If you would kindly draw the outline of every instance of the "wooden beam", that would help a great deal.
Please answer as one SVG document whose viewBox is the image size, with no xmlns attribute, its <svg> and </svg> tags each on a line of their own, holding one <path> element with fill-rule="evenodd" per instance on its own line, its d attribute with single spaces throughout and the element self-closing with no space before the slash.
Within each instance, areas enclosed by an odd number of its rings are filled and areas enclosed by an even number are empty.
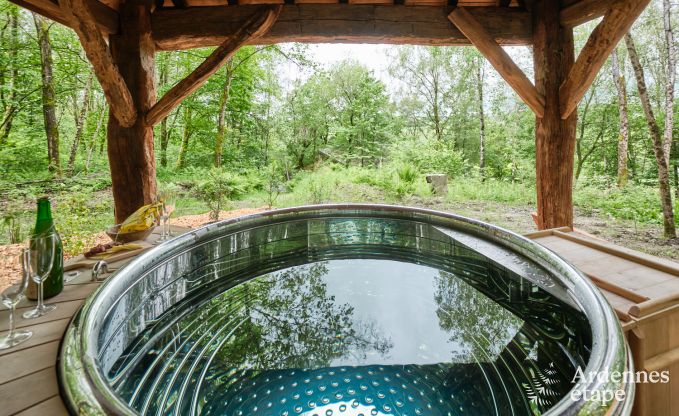
<svg viewBox="0 0 679 416">
<path fill-rule="evenodd" d="M 280 6 L 266 7 L 264 11 L 253 16 L 230 38 L 223 43 L 202 63 L 190 74 L 169 90 L 151 109 L 147 114 L 145 120 L 146 124 L 152 126 L 158 123 L 163 119 L 188 96 L 202 86 L 207 79 L 222 67 L 240 47 L 250 40 L 261 36 L 268 31 L 275 21 L 281 10 Z"/>
<path fill-rule="evenodd" d="M 43 16 L 69 27 L 69 23 L 65 17 L 58 4 L 55 3 L 49 0 L 11 0 L 9 1 L 21 7 Z"/>
<path fill-rule="evenodd" d="M 285 4 L 276 22 L 266 34 L 257 39 L 250 40 L 247 44 L 269 44 L 285 42 L 326 43 L 372 43 L 438 45 L 470 45 L 469 40 L 456 28 L 451 25 L 447 17 L 453 7 L 436 7 L 393 5 L 313 4 Z M 231 5 L 220 7 L 205 7 L 180 10 L 170 9 L 158 10 L 152 15 L 153 33 L 157 48 L 161 50 L 175 50 L 219 45 L 234 34 L 245 20 L 257 12 L 260 6 L 242 6 Z M 522 8 L 472 7 L 467 9 L 494 39 L 500 45 L 530 45 L 532 41 L 531 14 Z"/>
<path fill-rule="evenodd" d="M 578 104 L 594 80 L 599 71 L 608 58 L 610 54 L 644 9 L 649 4 L 650 0 L 623 0 L 616 4 L 593 31 L 582 50 L 568 76 L 560 87 L 561 117 L 566 120 L 576 108 Z"/>
<path fill-rule="evenodd" d="M 562 8 L 560 15 L 560 21 L 562 26 L 570 28 L 580 25 L 592 20 L 603 16 L 615 5 L 621 1 L 619 0 L 582 0 Z"/>
<path fill-rule="evenodd" d="M 71 26 L 70 21 L 56 1 L 46 0 L 9 0 L 19 6 L 34 12 L 69 27 Z M 96 0 L 86 0 L 86 2 L 92 12 L 98 28 L 103 33 L 107 35 L 117 33 L 119 29 L 119 18 L 118 14 L 115 10 Z"/>
<path fill-rule="evenodd" d="M 78 36 L 108 101 L 111 113 L 115 116 L 122 126 L 129 127 L 135 123 L 137 116 L 132 96 L 123 78 L 114 62 L 106 41 L 98 29 L 92 12 L 85 0 L 62 0 L 62 9 L 71 26 Z"/>
<path fill-rule="evenodd" d="M 544 113 L 545 98 L 539 94 L 537 90 L 525 74 L 514 62 L 511 58 L 476 19 L 464 7 L 458 7 L 451 12 L 448 17 L 451 22 L 469 39 L 494 67 L 497 71 L 522 99 L 533 111 L 538 117 L 542 117 Z"/>
</svg>

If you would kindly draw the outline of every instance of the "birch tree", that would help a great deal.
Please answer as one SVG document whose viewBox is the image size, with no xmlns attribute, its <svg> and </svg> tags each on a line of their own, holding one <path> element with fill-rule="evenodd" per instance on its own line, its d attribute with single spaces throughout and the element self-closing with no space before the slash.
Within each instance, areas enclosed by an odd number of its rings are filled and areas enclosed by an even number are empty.
<svg viewBox="0 0 679 416">
<path fill-rule="evenodd" d="M 641 64 L 633 38 L 630 32 L 625 35 L 625 43 L 627 48 L 628 54 L 635 76 L 640 100 L 645 115 L 653 146 L 653 150 L 656 161 L 658 173 L 658 184 L 660 193 L 663 216 L 663 222 L 664 234 L 666 238 L 677 238 L 674 220 L 671 189 L 669 176 L 668 155 L 666 154 L 664 140 L 653 111 L 648 93 L 645 79 L 644 70 Z M 668 90 L 674 88 L 672 87 L 667 87 Z"/>
<path fill-rule="evenodd" d="M 617 170 L 617 183 L 619 187 L 623 187 L 627 185 L 629 175 L 628 168 L 629 125 L 628 108 L 626 88 L 626 82 L 624 74 L 624 68 L 621 69 L 617 51 L 614 49 L 611 58 L 611 66 L 612 76 L 616 89 L 617 93 L 619 117 L 619 130 L 617 154 L 618 165 Z"/>
</svg>

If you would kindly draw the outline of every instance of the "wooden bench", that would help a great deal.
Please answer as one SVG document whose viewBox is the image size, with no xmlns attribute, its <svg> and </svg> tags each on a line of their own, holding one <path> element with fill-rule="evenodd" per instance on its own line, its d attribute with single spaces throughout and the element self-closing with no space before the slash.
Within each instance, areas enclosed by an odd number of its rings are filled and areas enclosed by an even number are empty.
<svg viewBox="0 0 679 416">
<path fill-rule="evenodd" d="M 528 237 L 552 250 L 574 265 L 589 277 L 601 290 L 618 315 L 632 352 L 636 371 L 670 371 L 670 383 L 637 383 L 634 407 L 634 415 L 679 415 L 679 264 L 614 245 L 583 233 L 563 228 L 527 234 Z"/>
</svg>

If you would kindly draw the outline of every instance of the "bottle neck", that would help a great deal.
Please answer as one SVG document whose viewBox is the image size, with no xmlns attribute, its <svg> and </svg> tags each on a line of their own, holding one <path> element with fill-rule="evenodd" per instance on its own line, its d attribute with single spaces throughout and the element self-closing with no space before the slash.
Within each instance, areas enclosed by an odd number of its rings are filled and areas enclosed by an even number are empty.
<svg viewBox="0 0 679 416">
<path fill-rule="evenodd" d="M 53 222 L 51 210 L 51 205 L 48 199 L 38 199 L 37 217 L 35 229 L 35 234 L 43 233 L 52 229 L 54 225 Z"/>
</svg>

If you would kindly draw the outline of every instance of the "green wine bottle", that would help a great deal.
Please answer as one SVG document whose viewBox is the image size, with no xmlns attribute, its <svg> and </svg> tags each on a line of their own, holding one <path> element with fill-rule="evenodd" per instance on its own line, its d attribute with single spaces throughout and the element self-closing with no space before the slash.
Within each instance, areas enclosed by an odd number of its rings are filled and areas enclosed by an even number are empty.
<svg viewBox="0 0 679 416">
<path fill-rule="evenodd" d="M 54 262 L 50 274 L 43 283 L 43 295 L 45 299 L 55 296 L 63 290 L 63 245 L 53 221 L 50 201 L 48 197 L 43 197 L 37 200 L 37 217 L 34 235 L 38 235 L 50 233 L 56 234 L 55 242 L 56 242 Z M 37 284 L 31 279 L 26 294 L 27 298 L 33 300 L 37 300 Z"/>
</svg>

